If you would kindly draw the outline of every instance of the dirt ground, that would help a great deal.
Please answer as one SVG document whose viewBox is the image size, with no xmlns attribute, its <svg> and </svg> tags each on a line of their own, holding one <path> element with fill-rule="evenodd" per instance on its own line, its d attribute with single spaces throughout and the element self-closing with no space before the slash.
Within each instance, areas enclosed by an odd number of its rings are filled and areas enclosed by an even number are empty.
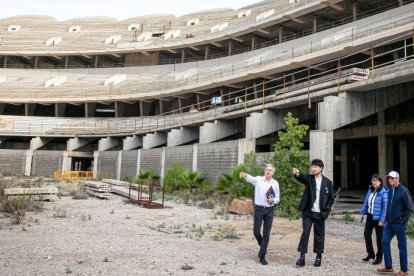
<svg viewBox="0 0 414 276">
<path fill-rule="evenodd" d="M 170 201 L 166 203 L 169 207 L 164 209 L 148 209 L 128 203 L 122 197 L 114 196 L 109 200 L 91 198 L 84 200 L 75 200 L 69 197 L 63 197 L 57 201 L 45 203 L 43 212 L 27 214 L 23 224 L 13 225 L 9 218 L 0 217 L 0 275 L 62 275 L 66 274 L 79 275 L 217 275 L 221 274 L 240 275 L 374 275 L 377 268 L 382 267 L 360 261 L 366 255 L 363 237 L 363 223 L 346 223 L 340 219 L 328 219 L 327 224 L 326 246 L 321 268 L 313 268 L 314 253 L 308 254 L 306 267 L 302 268 L 293 267 L 298 255 L 296 250 L 301 231 L 301 220 L 293 221 L 275 217 L 267 257 L 269 266 L 260 265 L 257 258 L 258 246 L 252 235 L 252 216 L 228 215 L 218 208 L 213 210 L 178 204 Z M 399 271 L 398 253 L 395 240 L 393 243 L 394 268 Z M 413 268 L 413 241 L 409 240 L 409 265 Z"/>
</svg>

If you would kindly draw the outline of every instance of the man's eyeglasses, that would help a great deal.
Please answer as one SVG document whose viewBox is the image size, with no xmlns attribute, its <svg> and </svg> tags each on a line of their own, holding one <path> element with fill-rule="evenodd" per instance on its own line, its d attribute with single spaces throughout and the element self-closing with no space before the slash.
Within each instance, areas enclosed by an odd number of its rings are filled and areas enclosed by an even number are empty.
<svg viewBox="0 0 414 276">
<path fill-rule="evenodd" d="M 396 177 L 390 177 L 387 179 L 392 180 L 396 179 L 394 178 Z"/>
</svg>

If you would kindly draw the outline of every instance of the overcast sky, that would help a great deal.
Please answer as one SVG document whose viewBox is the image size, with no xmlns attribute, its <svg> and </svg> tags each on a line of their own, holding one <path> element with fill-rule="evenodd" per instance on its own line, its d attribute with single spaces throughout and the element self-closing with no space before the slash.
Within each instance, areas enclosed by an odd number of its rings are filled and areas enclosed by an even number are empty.
<svg viewBox="0 0 414 276">
<path fill-rule="evenodd" d="M 239 9 L 248 5 L 259 2 L 261 0 L 0 0 L 0 18 L 21 15 L 46 15 L 54 17 L 60 21 L 77 17 L 96 16 L 108 16 L 121 20 L 142 15 L 159 14 L 171 14 L 178 16 L 206 9 L 227 8 Z"/>
</svg>

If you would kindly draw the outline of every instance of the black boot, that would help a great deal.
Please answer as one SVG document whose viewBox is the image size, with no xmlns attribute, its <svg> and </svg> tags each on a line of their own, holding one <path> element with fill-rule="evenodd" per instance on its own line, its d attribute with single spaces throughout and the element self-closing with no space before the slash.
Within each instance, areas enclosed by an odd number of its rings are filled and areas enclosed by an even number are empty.
<svg viewBox="0 0 414 276">
<path fill-rule="evenodd" d="M 373 264 L 373 265 L 377 265 L 381 263 L 382 261 L 382 256 L 377 256 L 374 261 Z"/>
<path fill-rule="evenodd" d="M 322 254 L 320 253 L 318 253 L 315 259 L 314 266 L 315 267 L 320 267 L 321 265 Z"/>
<path fill-rule="evenodd" d="M 260 257 L 260 263 L 263 265 L 268 265 L 268 263 L 265 258 L 264 256 L 262 257 Z"/>
<path fill-rule="evenodd" d="M 375 256 L 368 255 L 368 256 L 362 259 L 362 261 L 367 262 L 371 259 L 373 259 L 374 261 Z"/>
<path fill-rule="evenodd" d="M 303 267 L 305 264 L 305 253 L 301 253 L 300 256 L 301 257 L 297 260 L 296 265 L 298 267 Z"/>
</svg>

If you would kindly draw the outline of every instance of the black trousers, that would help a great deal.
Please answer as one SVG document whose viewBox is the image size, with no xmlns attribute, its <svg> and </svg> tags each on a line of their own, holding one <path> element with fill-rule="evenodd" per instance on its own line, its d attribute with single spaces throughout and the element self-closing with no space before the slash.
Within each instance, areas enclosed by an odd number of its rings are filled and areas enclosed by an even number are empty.
<svg viewBox="0 0 414 276">
<path fill-rule="evenodd" d="M 274 214 L 274 207 L 264 207 L 255 205 L 254 214 L 254 221 L 253 232 L 256 239 L 260 247 L 259 254 L 258 253 L 259 258 L 263 258 L 266 255 L 271 231 Z M 261 233 L 261 229 L 263 223 L 263 236 Z"/>
<path fill-rule="evenodd" d="M 312 226 L 313 223 L 314 227 L 314 241 L 313 252 L 322 254 L 324 251 L 325 226 L 325 220 L 321 213 L 313 212 L 312 211 L 309 213 L 304 213 L 302 216 L 303 230 L 298 247 L 298 251 L 302 253 L 307 253 L 308 247 L 309 238 Z"/>
<path fill-rule="evenodd" d="M 368 255 L 373 257 L 375 254 L 373 247 L 372 236 L 373 230 L 375 227 L 376 238 L 377 248 L 377 252 L 376 257 L 382 259 L 383 253 L 382 249 L 382 245 L 383 227 L 378 225 L 379 221 L 377 220 L 373 220 L 373 218 L 372 214 L 368 214 L 365 226 L 364 233 L 366 248 Z"/>
</svg>

